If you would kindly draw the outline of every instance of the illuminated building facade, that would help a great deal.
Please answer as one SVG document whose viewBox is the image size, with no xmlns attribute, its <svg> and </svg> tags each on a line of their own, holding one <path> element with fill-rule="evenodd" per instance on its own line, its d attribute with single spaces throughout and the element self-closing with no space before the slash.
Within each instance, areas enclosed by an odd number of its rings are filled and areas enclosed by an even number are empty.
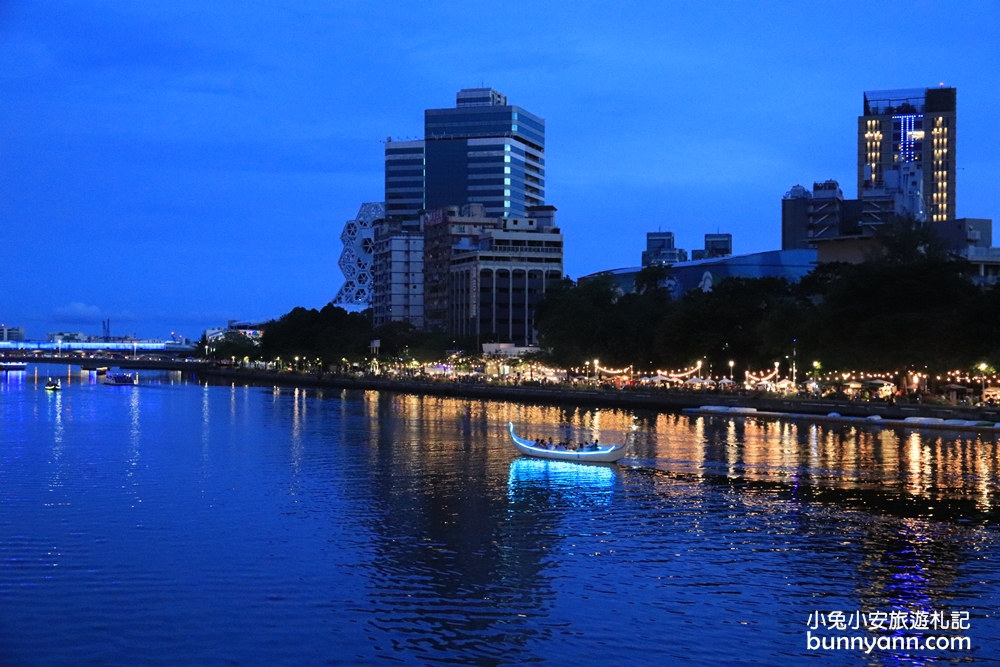
<svg viewBox="0 0 1000 667">
<path fill-rule="evenodd" d="M 372 271 L 374 244 L 374 223 L 386 217 L 383 202 L 370 202 L 362 204 L 355 219 L 346 222 L 341 235 L 341 240 L 344 246 L 338 263 L 345 279 L 340 289 L 332 301 L 333 305 L 368 307 L 371 303 L 373 277 Z"/>
<path fill-rule="evenodd" d="M 897 206 L 920 221 L 941 222 L 955 219 L 956 125 L 956 88 L 941 88 L 865 91 L 863 114 L 858 119 L 858 200 L 895 198 Z"/>
</svg>

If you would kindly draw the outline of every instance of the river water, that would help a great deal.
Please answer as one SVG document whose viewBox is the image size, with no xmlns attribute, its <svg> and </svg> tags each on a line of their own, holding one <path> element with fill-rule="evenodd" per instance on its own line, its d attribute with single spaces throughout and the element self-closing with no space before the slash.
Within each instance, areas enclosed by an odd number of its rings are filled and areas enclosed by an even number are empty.
<svg viewBox="0 0 1000 667">
<path fill-rule="evenodd" d="M 206 385 L 176 373 L 141 372 L 136 388 L 103 386 L 95 375 L 55 366 L 31 366 L 26 373 L 4 373 L 0 389 L 0 665 L 603 665 L 844 665 L 999 664 L 998 440 L 965 433 L 881 430 L 778 421 L 551 407 L 370 392 Z M 629 443 L 621 465 L 584 465 L 521 459 L 508 442 L 507 421 L 528 437 Z M 824 649 L 810 640 L 969 637 L 969 648 Z M 43 390 L 47 373 L 62 377 L 61 392 Z"/>
</svg>

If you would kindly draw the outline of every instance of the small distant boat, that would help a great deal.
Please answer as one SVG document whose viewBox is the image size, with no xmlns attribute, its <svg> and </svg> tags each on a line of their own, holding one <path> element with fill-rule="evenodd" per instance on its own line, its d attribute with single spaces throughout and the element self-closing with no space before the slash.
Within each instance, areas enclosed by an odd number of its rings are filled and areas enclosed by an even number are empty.
<svg viewBox="0 0 1000 667">
<path fill-rule="evenodd" d="M 27 369 L 27 362 L 0 362 L 0 371 L 23 371 Z"/>
<path fill-rule="evenodd" d="M 118 386 L 133 386 L 137 384 L 137 379 L 133 374 L 127 373 L 108 373 L 104 381 L 104 384 Z"/>
<path fill-rule="evenodd" d="M 616 462 L 625 456 L 625 445 L 599 446 L 595 449 L 587 450 L 550 450 L 546 448 L 538 447 L 531 441 L 519 437 L 515 434 L 513 422 L 509 422 L 509 431 L 514 444 L 518 451 L 527 456 L 538 458 L 554 460 L 584 462 Z"/>
<path fill-rule="evenodd" d="M 48 391 L 56 391 L 61 389 L 61 383 L 59 379 L 54 379 L 49 378 L 46 383 L 44 388 Z"/>
</svg>

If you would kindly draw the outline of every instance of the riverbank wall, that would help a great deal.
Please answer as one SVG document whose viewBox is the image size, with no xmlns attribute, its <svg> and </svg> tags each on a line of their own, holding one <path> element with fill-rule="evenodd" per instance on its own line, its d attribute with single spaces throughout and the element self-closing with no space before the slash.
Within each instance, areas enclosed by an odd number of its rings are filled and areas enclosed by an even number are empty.
<svg viewBox="0 0 1000 667">
<path fill-rule="evenodd" d="M 819 399 L 780 398 L 698 391 L 654 391 L 574 389 L 560 387 L 514 386 L 459 382 L 385 379 L 370 377 L 361 378 L 284 372 L 280 373 L 223 369 L 204 369 L 198 375 L 214 379 L 248 384 L 385 391 L 399 393 L 587 407 L 601 407 L 674 412 L 708 405 L 738 408 L 752 408 L 763 413 L 785 413 L 791 415 L 824 417 L 833 413 L 846 417 L 878 417 L 895 420 L 917 417 L 937 419 L 1000 422 L 1000 407 L 980 408 L 953 407 L 921 404 L 892 404 L 879 402 L 839 401 Z"/>
</svg>

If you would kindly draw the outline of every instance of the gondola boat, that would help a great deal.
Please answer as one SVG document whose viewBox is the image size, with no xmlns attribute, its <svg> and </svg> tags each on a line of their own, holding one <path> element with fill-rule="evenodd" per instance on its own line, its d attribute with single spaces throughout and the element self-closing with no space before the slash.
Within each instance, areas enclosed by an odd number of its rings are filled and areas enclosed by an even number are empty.
<svg viewBox="0 0 1000 667">
<path fill-rule="evenodd" d="M 519 437 L 515 433 L 513 422 L 509 422 L 510 435 L 517 450 L 524 455 L 543 459 L 580 462 L 598 462 L 605 463 L 616 462 L 625 456 L 625 445 L 600 446 L 593 450 L 551 450 L 546 448 L 538 447 L 532 442 Z"/>
<path fill-rule="evenodd" d="M 134 375 L 127 373 L 108 373 L 104 381 L 104 385 L 123 386 L 133 386 L 137 384 L 136 378 Z"/>
<path fill-rule="evenodd" d="M 57 391 L 61 389 L 61 383 L 59 379 L 53 379 L 49 378 L 47 381 L 44 388 L 48 391 Z"/>
</svg>

